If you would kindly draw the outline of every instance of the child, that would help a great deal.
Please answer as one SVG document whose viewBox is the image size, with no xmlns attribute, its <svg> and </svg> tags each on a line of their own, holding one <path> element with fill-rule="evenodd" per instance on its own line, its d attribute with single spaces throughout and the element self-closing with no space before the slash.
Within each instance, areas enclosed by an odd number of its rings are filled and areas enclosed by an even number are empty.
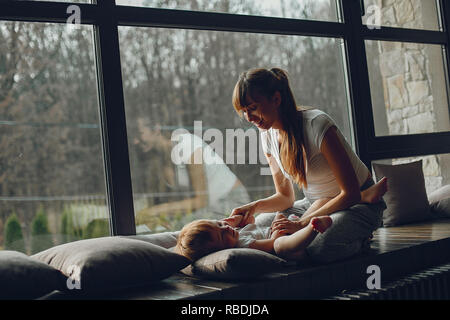
<svg viewBox="0 0 450 320">
<path fill-rule="evenodd" d="M 244 217 L 241 215 L 237 215 L 221 220 L 196 220 L 184 226 L 179 235 L 175 249 L 176 252 L 185 256 L 193 261 L 213 252 L 225 249 L 239 247 L 246 247 L 260 250 L 271 253 L 275 253 L 274 246 L 276 240 L 282 236 L 288 234 L 283 230 L 279 230 L 271 233 L 271 227 L 267 227 L 261 228 L 254 223 L 254 218 L 247 225 L 240 229 L 236 228 Z M 324 232 L 331 225 L 332 221 L 329 216 L 312 218 L 308 226 L 299 231 L 304 236 L 304 242 L 302 242 L 299 249 L 307 247 L 319 232 Z M 284 214 L 278 213 L 273 221 L 283 218 Z"/>
<path fill-rule="evenodd" d="M 246 218 L 242 215 L 236 215 L 220 220 L 196 220 L 184 226 L 179 235 L 175 251 L 194 261 L 201 257 L 213 252 L 229 248 L 240 247 L 246 247 L 261 250 L 266 252 L 278 254 L 288 260 L 297 260 L 302 258 L 307 247 L 314 239 L 319 232 L 323 233 L 332 225 L 332 219 L 328 216 L 313 217 L 310 221 L 308 225 L 295 233 L 295 250 L 290 254 L 286 256 L 282 254 L 285 244 L 281 237 L 289 234 L 286 230 L 280 229 L 273 230 L 269 227 L 262 228 L 257 226 L 253 216 Z M 374 203 L 380 200 L 383 195 L 387 190 L 387 179 L 383 178 L 377 183 L 361 193 L 361 203 Z M 315 201 L 311 207 L 303 214 L 309 214 L 330 200 L 331 199 L 326 198 Z M 275 218 L 272 224 L 286 219 L 283 214 L 278 213 Z M 240 228 L 245 218 L 247 224 Z M 288 219 L 298 218 L 292 215 Z"/>
</svg>

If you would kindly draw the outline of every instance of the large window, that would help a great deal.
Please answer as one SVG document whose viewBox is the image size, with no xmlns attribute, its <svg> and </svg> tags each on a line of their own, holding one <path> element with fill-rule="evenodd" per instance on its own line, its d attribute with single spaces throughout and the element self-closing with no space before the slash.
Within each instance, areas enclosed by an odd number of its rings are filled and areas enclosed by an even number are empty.
<svg viewBox="0 0 450 320">
<path fill-rule="evenodd" d="M 232 107 L 231 96 L 239 74 L 249 68 L 278 66 L 289 71 L 292 89 L 299 105 L 312 106 L 322 109 L 334 119 L 348 140 L 351 141 L 349 112 L 347 106 L 341 39 L 186 30 L 121 27 L 119 31 L 125 95 L 125 102 L 136 218 L 138 232 L 151 232 L 180 229 L 186 222 L 196 218 L 221 218 L 229 215 L 234 207 L 273 194 L 274 190 L 272 178 L 265 169 L 266 162 L 258 142 L 259 136 L 258 130 L 239 118 Z M 197 162 L 190 158 L 198 148 L 204 152 Z M 179 139 L 175 136 L 181 127 L 186 131 Z M 177 155 L 181 152 L 187 161 L 178 161 Z M 212 157 L 219 163 L 209 163 Z"/>
<path fill-rule="evenodd" d="M 102 153 L 92 27 L 80 26 L 76 29 L 57 24 L 13 22 L 0 22 L 0 216 L 0 248 L 19 250 L 30 254 L 64 242 L 109 234 L 109 225 L 106 207 L 105 182 Z"/>
<path fill-rule="evenodd" d="M 279 67 L 287 69 L 298 104 L 322 109 L 331 116 L 364 162 L 432 155 L 426 161 L 427 182 L 430 190 L 447 183 L 450 130 L 448 89 L 450 4 L 443 0 L 207 0 L 128 0 L 26 1 L 4 0 L 0 3 L 0 243 L 1 249 L 14 248 L 29 253 L 67 241 L 110 234 L 126 235 L 179 229 L 183 224 L 197 217 L 223 217 L 235 206 L 273 193 L 273 183 L 261 151 L 258 131 L 235 114 L 231 104 L 232 90 L 240 72 L 255 67 Z"/>
</svg>

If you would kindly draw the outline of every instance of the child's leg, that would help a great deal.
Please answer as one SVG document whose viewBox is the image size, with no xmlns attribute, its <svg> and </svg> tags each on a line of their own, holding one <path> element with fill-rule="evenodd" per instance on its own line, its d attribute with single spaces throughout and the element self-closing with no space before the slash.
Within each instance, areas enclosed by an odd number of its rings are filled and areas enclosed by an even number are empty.
<svg viewBox="0 0 450 320">
<path fill-rule="evenodd" d="M 330 227 L 332 223 L 332 219 L 328 216 L 323 216 L 319 217 L 314 217 L 306 227 L 294 233 L 294 234 L 277 238 L 274 243 L 274 250 L 276 254 L 285 259 L 290 260 L 298 260 L 302 258 L 306 249 L 308 245 L 312 242 L 319 232 L 323 233 Z"/>
<path fill-rule="evenodd" d="M 383 177 L 381 180 L 367 189 L 361 192 L 361 203 L 374 203 L 379 202 L 382 198 L 382 197 L 387 191 L 387 178 Z"/>
</svg>

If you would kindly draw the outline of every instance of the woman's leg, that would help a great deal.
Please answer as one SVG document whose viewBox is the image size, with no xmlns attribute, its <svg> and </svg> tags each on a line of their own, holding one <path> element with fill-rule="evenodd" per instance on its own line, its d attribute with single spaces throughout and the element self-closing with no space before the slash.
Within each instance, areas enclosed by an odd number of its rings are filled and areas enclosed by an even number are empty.
<svg viewBox="0 0 450 320">
<path fill-rule="evenodd" d="M 361 203 L 368 203 L 370 204 L 379 202 L 387 191 L 388 189 L 387 180 L 386 176 L 381 179 L 376 183 L 365 190 L 361 192 Z"/>
<path fill-rule="evenodd" d="M 361 252 L 374 230 L 381 226 L 382 222 L 382 215 L 386 205 L 384 201 L 373 204 L 358 204 L 353 206 L 348 209 L 334 213 L 330 215 L 333 221 L 331 227 L 324 233 L 317 236 L 306 250 L 308 256 L 314 260 L 321 262 L 331 262 L 349 257 Z"/>
<path fill-rule="evenodd" d="M 274 243 L 274 250 L 277 255 L 287 260 L 297 260 L 301 259 L 304 255 L 305 250 L 310 243 L 315 239 L 319 232 L 322 233 L 326 231 L 330 227 L 332 223 L 332 219 L 328 216 L 321 217 L 316 217 L 312 219 L 308 225 L 304 228 L 296 232 L 291 235 L 283 236 L 276 239 Z"/>
<path fill-rule="evenodd" d="M 368 240 L 372 236 L 372 232 L 382 225 L 382 213 L 386 209 L 386 205 L 382 198 L 374 203 L 361 203 L 353 206 L 346 210 L 337 212 L 330 215 L 333 222 L 331 227 L 325 233 L 316 235 L 309 246 L 302 252 L 298 250 L 298 259 L 305 253 L 314 260 L 324 262 L 329 262 L 345 258 L 361 252 Z M 376 195 L 384 194 L 386 187 L 387 189 L 386 181 L 382 179 L 382 181 L 376 184 L 371 180 L 362 187 L 362 193 L 365 192 L 363 199 L 373 202 L 368 198 L 371 192 L 375 192 Z M 284 211 L 285 216 L 292 214 L 300 216 L 306 212 L 312 204 L 305 198 L 295 202 L 293 207 Z M 279 239 L 278 246 L 284 241 Z M 366 190 L 371 187 L 371 190 Z"/>
</svg>

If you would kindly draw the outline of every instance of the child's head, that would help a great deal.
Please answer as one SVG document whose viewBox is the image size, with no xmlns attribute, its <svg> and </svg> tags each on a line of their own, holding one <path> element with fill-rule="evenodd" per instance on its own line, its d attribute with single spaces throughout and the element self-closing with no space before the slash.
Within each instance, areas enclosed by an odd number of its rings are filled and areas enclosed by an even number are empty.
<svg viewBox="0 0 450 320">
<path fill-rule="evenodd" d="M 239 239 L 239 233 L 233 228 L 225 222 L 221 220 L 196 220 L 184 226 L 180 232 L 175 250 L 179 253 L 194 261 L 210 253 L 229 248 L 236 247 Z"/>
</svg>

